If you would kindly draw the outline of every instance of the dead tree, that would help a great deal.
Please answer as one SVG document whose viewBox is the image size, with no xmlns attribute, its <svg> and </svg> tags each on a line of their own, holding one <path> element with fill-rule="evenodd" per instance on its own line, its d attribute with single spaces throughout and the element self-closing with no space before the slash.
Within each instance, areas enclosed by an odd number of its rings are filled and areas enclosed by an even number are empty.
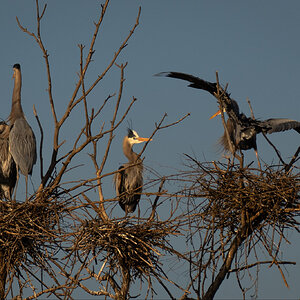
<svg viewBox="0 0 300 300">
<path fill-rule="evenodd" d="M 27 29 L 17 17 L 18 27 L 36 42 L 40 49 L 44 60 L 48 84 L 47 90 L 49 107 L 49 116 L 53 121 L 52 153 L 50 159 L 46 157 L 44 149 L 49 147 L 49 140 L 43 137 L 48 134 L 39 115 L 39 107 L 34 107 L 34 113 L 40 129 L 39 157 L 40 167 L 40 181 L 37 191 L 28 197 L 28 203 L 1 203 L 0 227 L 1 231 L 0 254 L 0 297 L 20 297 L 28 299 L 49 296 L 60 298 L 70 297 L 79 289 L 92 295 L 103 295 L 115 299 L 128 299 L 130 295 L 130 287 L 134 279 L 147 280 L 147 294 L 154 294 L 153 279 L 157 280 L 170 296 L 174 298 L 165 283 L 177 286 L 164 273 L 160 260 L 163 252 L 185 258 L 170 246 L 168 240 L 170 236 L 176 236 L 180 234 L 181 219 L 176 207 L 163 219 L 158 217 L 157 208 L 161 198 L 165 193 L 163 188 L 164 178 L 158 177 L 145 184 L 143 197 L 147 199 L 149 204 L 148 214 L 144 217 L 116 218 L 112 213 L 118 198 L 106 196 L 103 181 L 107 178 L 112 178 L 118 170 L 105 171 L 115 136 L 137 99 L 124 100 L 123 94 L 126 63 L 117 65 L 117 60 L 139 24 L 140 10 L 130 31 L 101 72 L 92 83 L 87 84 L 85 79 L 94 58 L 96 40 L 101 29 L 109 4 L 108 0 L 101 6 L 98 20 L 94 23 L 95 27 L 87 52 L 84 45 L 79 45 L 78 80 L 64 112 L 58 112 L 52 85 L 52 70 L 47 49 L 41 34 L 42 21 L 46 11 L 47 5 L 40 9 L 38 0 L 36 0 L 36 30 Z M 117 91 L 103 97 L 101 102 L 91 103 L 90 98 L 95 88 L 112 68 L 120 71 L 120 76 Z M 65 126 L 72 126 L 74 110 L 78 107 L 82 108 L 83 116 L 80 129 L 70 136 L 67 142 L 61 139 Z M 77 167 L 77 159 L 84 157 L 84 167 L 91 171 L 84 178 L 80 175 L 69 180 L 67 174 Z M 175 125 L 184 120 L 188 115 L 166 125 L 166 113 L 153 127 L 151 138 L 159 131 Z M 97 282 L 99 289 L 94 291 L 89 288 L 89 282 Z M 110 113 L 109 123 L 101 122 L 105 112 L 105 116 Z M 139 154 L 142 160 L 147 144 Z M 99 260 L 102 264 L 99 271 L 95 273 Z M 113 109 L 107 110 L 107 103 L 112 103 Z M 121 109 L 120 103 L 126 101 L 125 109 Z M 89 150 L 89 156 L 83 153 Z M 167 201 L 169 196 L 162 198 Z"/>
<path fill-rule="evenodd" d="M 49 296 L 63 299 L 75 297 L 78 290 L 87 294 L 115 299 L 126 299 L 137 296 L 143 292 L 145 299 L 155 297 L 158 284 L 171 299 L 177 299 L 179 294 L 184 298 L 212 299 L 225 278 L 231 273 L 235 273 L 240 284 L 240 275 L 259 265 L 268 264 L 276 266 L 285 278 L 280 265 L 292 262 L 279 260 L 278 253 L 287 228 L 297 229 L 296 217 L 299 211 L 299 173 L 295 166 L 299 152 L 297 151 L 290 163 L 276 167 L 266 166 L 263 171 L 240 165 L 216 163 L 202 163 L 190 157 L 189 166 L 185 172 L 168 176 L 154 176 L 144 182 L 142 198 L 147 207 L 144 211 L 138 209 L 138 215 L 121 218 L 115 214 L 117 198 L 107 192 L 105 180 L 110 179 L 118 172 L 118 168 L 107 170 L 107 165 L 113 145 L 114 138 L 137 99 L 124 99 L 123 93 L 127 63 L 117 63 L 120 55 L 139 25 L 140 9 L 129 33 L 118 47 L 100 74 L 88 85 L 86 78 L 96 50 L 95 43 L 102 26 L 109 4 L 108 0 L 101 6 L 89 48 L 79 44 L 78 67 L 78 80 L 64 111 L 59 113 L 52 88 L 52 68 L 49 61 L 49 56 L 41 34 L 42 21 L 46 11 L 46 5 L 40 10 L 38 0 L 36 0 L 37 30 L 27 29 L 17 17 L 19 28 L 30 36 L 40 48 L 44 61 L 48 84 L 49 115 L 53 121 L 52 151 L 50 158 L 45 156 L 44 148 L 49 147 L 49 139 L 43 139 L 47 132 L 39 115 L 38 107 L 34 112 L 39 125 L 41 141 L 39 150 L 40 168 L 40 180 L 37 191 L 30 196 L 27 204 L 6 202 L 0 203 L 0 298 L 11 297 L 30 299 Z M 102 100 L 92 104 L 90 97 L 107 73 L 114 69 L 120 72 L 116 92 L 102 96 Z M 187 284 L 170 279 L 161 258 L 168 255 L 189 268 L 190 280 Z M 74 112 L 80 106 L 83 116 L 79 129 L 66 141 L 61 139 L 65 126 L 72 126 Z M 150 138 L 154 138 L 157 132 L 176 125 L 185 119 L 187 115 L 166 125 L 166 113 L 154 126 Z M 80 158 L 83 162 L 82 167 L 89 170 L 88 176 L 68 177 L 68 173 L 78 167 L 77 162 Z M 187 240 L 189 247 L 185 252 L 177 251 L 172 239 L 179 236 Z M 260 243 L 267 251 L 271 259 L 262 261 L 258 256 L 257 248 Z M 168 205 L 168 215 L 163 215 L 160 211 L 160 205 Z M 221 104 L 224 91 L 220 88 L 217 96 Z M 146 143 L 138 155 L 142 159 L 147 147 Z M 168 191 L 166 183 L 171 181 L 174 187 Z M 142 289 L 138 290 L 131 287 L 139 283 Z M 104 116 L 109 115 L 109 122 L 102 122 Z"/>
<path fill-rule="evenodd" d="M 194 292 L 198 299 L 213 299 L 222 282 L 234 273 L 244 298 L 248 288 L 244 287 L 242 280 L 247 274 L 251 282 L 256 282 L 251 270 L 256 267 L 257 275 L 259 266 L 265 265 L 277 267 L 286 286 L 289 287 L 281 266 L 296 263 L 290 261 L 282 260 L 279 255 L 282 244 L 288 241 L 286 234 L 289 229 L 299 231 L 297 218 L 299 217 L 300 205 L 300 173 L 294 162 L 298 161 L 299 147 L 290 162 L 286 164 L 279 155 L 278 159 L 283 163 L 273 166 L 265 165 L 264 169 L 256 169 L 249 166 L 244 166 L 242 159 L 238 165 L 232 164 L 229 159 L 227 163 L 207 162 L 203 163 L 187 155 L 188 163 L 188 170 L 184 172 L 179 180 L 185 183 L 183 191 L 188 200 L 189 228 L 188 242 L 190 243 L 191 250 L 189 254 L 192 262 L 190 266 L 190 282 L 186 290 Z M 222 109 L 230 104 L 230 95 L 217 83 L 218 92 L 214 93 Z M 265 259 L 261 259 L 262 253 L 261 249 L 265 250 L 269 257 Z M 224 127 L 226 131 L 226 124 L 222 115 Z M 279 151 L 273 146 L 277 156 Z M 182 299 L 186 298 L 188 294 L 182 295 Z"/>
</svg>

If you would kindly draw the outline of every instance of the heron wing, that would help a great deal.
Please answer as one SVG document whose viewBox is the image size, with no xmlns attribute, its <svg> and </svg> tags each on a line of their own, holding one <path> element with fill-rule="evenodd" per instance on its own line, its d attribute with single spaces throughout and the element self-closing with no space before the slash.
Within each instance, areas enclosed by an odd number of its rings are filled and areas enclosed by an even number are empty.
<svg viewBox="0 0 300 300">
<path fill-rule="evenodd" d="M 1 163 L 7 160 L 9 154 L 8 147 L 8 139 L 0 137 L 0 163 Z"/>
<path fill-rule="evenodd" d="M 217 84 L 212 82 L 206 81 L 198 77 L 184 73 L 178 72 L 162 72 L 154 75 L 157 76 L 162 76 L 174 78 L 183 80 L 191 82 L 188 86 L 206 91 L 213 95 L 215 98 L 218 91 L 217 88 Z M 228 115 L 236 121 L 239 119 L 239 108 L 237 103 L 235 100 L 231 99 L 230 94 L 225 91 L 227 90 L 222 89 L 222 97 L 223 101 L 222 101 Z"/>
<path fill-rule="evenodd" d="M 142 188 L 143 182 L 143 178 L 139 174 L 136 169 L 137 166 L 131 167 L 127 165 L 119 167 L 119 172 L 115 175 L 114 179 L 116 191 L 116 193 L 119 198 L 119 203 L 122 209 L 126 212 L 126 206 L 128 212 L 134 212 L 139 201 L 141 197 Z M 129 167 L 125 169 L 124 167 Z"/>
<path fill-rule="evenodd" d="M 125 189 L 124 179 L 126 175 L 124 171 L 125 170 L 122 170 L 115 174 L 114 179 L 115 186 L 116 192 L 116 194 L 119 198 L 119 203 L 122 209 L 125 211 L 125 206 L 123 202 L 124 195 Z M 124 168 L 124 166 L 120 166 L 119 169 L 119 170 Z"/>
<path fill-rule="evenodd" d="M 114 178 L 114 182 L 117 196 L 121 195 L 124 191 L 124 170 L 122 171 L 117 171 L 119 172 L 115 174 Z M 119 170 L 124 168 L 124 166 L 120 166 L 119 169 Z"/>
<path fill-rule="evenodd" d="M 190 82 L 192 83 L 187 86 L 191 87 L 204 90 L 207 91 L 213 95 L 217 90 L 217 88 L 216 83 L 209 82 L 204 80 L 200 78 L 189 74 L 178 72 L 162 72 L 154 75 L 157 76 L 162 76 L 179 79 Z"/>
<path fill-rule="evenodd" d="M 27 176 L 28 174 L 31 175 L 33 166 L 36 162 L 37 157 L 36 148 L 36 141 L 35 136 L 31 128 L 25 119 L 19 118 L 14 123 L 11 129 L 9 136 L 9 150 L 23 175 Z"/>
<path fill-rule="evenodd" d="M 15 163 L 11 154 L 9 151 L 8 130 L 8 125 L 2 122 L 1 126 L 0 143 L 0 197 L 10 199 L 14 188 L 16 183 L 16 168 Z"/>
<path fill-rule="evenodd" d="M 261 122 L 262 128 L 263 126 L 263 131 L 264 131 L 269 134 L 276 132 L 284 131 L 293 129 L 300 133 L 300 122 L 294 120 L 283 118 L 277 118 L 275 119 L 269 119 Z"/>
</svg>

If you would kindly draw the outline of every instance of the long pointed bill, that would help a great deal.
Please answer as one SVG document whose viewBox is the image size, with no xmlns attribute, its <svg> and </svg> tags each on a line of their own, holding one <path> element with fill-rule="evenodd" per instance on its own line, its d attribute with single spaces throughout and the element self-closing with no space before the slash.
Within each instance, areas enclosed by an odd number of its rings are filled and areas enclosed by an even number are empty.
<svg viewBox="0 0 300 300">
<path fill-rule="evenodd" d="M 217 116 L 221 114 L 221 110 L 218 110 L 216 113 L 209 118 L 210 120 Z"/>
<path fill-rule="evenodd" d="M 152 141 L 152 139 L 139 137 L 137 139 L 142 142 L 151 141 Z"/>
</svg>

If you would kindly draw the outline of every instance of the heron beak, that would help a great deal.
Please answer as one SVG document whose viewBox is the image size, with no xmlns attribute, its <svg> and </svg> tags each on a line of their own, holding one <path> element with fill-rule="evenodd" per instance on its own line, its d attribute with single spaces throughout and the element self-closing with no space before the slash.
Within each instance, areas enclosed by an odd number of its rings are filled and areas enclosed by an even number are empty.
<svg viewBox="0 0 300 300">
<path fill-rule="evenodd" d="M 152 141 L 152 139 L 139 137 L 138 138 L 137 137 L 138 141 L 144 142 L 148 141 Z"/>
<path fill-rule="evenodd" d="M 221 110 L 218 110 L 216 113 L 209 118 L 210 120 L 217 116 L 221 114 Z"/>
</svg>

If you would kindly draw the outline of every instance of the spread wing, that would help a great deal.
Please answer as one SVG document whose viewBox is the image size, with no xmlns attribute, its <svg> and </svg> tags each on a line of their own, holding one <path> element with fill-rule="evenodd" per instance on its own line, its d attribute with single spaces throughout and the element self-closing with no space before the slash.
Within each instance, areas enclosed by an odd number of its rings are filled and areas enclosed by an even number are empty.
<svg viewBox="0 0 300 300">
<path fill-rule="evenodd" d="M 283 118 L 279 118 L 277 119 L 269 119 L 261 122 L 261 125 L 264 131 L 269 134 L 276 132 L 284 131 L 293 129 L 300 133 L 300 122 L 294 120 Z"/>
<path fill-rule="evenodd" d="M 206 91 L 213 95 L 215 97 L 216 97 L 217 89 L 217 84 L 212 82 L 206 81 L 198 77 L 184 73 L 178 72 L 162 72 L 154 75 L 157 76 L 161 76 L 179 79 L 184 80 L 190 82 L 188 86 Z M 222 87 L 221 92 L 222 90 L 222 95 L 223 103 L 227 112 L 233 119 L 237 120 L 239 117 L 239 108 L 237 103 L 235 100 L 231 99 L 229 92 L 228 94 Z"/>
<path fill-rule="evenodd" d="M 207 91 L 213 95 L 217 90 L 217 88 L 216 83 L 209 82 L 202 79 L 198 77 L 184 73 L 178 72 L 162 72 L 154 75 L 157 76 L 161 76 L 179 79 L 184 80 L 189 82 L 191 83 L 187 86 L 191 87 L 204 90 Z"/>
</svg>

